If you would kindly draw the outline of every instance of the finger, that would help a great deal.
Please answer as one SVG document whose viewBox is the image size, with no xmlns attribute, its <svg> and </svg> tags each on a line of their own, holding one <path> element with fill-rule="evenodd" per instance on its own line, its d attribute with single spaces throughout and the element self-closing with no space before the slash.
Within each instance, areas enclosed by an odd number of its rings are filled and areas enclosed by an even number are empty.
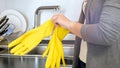
<svg viewBox="0 0 120 68">
<path fill-rule="evenodd" d="M 57 15 L 59 14 L 55 15 L 51 18 L 55 26 L 56 27 L 60 25 L 58 21 L 59 15 Z"/>
<path fill-rule="evenodd" d="M 23 47 L 23 44 L 21 43 L 22 44 L 18 44 L 17 46 L 10 50 L 10 53 L 14 53 L 18 50 Z"/>
<path fill-rule="evenodd" d="M 12 41 L 8 46 L 8 48 L 10 48 L 19 44 L 20 43 L 19 39 Z"/>
<path fill-rule="evenodd" d="M 21 40 L 25 37 L 23 36 L 20 37 L 13 41 L 8 45 L 8 48 L 10 48 L 17 45 L 23 41 Z"/>
<path fill-rule="evenodd" d="M 60 49 L 61 55 L 63 66 L 67 66 L 66 65 L 64 58 L 64 50 L 62 46 L 63 46 L 62 42 L 59 40 L 58 39 L 59 44 L 61 51 Z"/>
<path fill-rule="evenodd" d="M 26 48 L 23 53 L 22 51 L 20 54 L 22 56 L 26 54 L 32 50 L 32 48 Z"/>
<path fill-rule="evenodd" d="M 24 52 L 27 48 L 25 46 L 21 48 L 14 53 L 16 55 L 20 55 L 20 53 Z"/>
<path fill-rule="evenodd" d="M 27 32 L 15 40 L 11 42 L 8 46 L 8 48 L 10 48 L 18 44 L 23 41 L 23 39 L 27 37 L 35 31 L 33 30 L 31 30 Z"/>
<path fill-rule="evenodd" d="M 58 17 L 58 15 L 53 15 L 51 19 L 52 19 L 53 23 L 55 23 Z"/>
<path fill-rule="evenodd" d="M 42 57 L 45 57 L 48 53 L 50 49 L 50 46 L 53 45 L 53 40 L 52 38 L 49 42 L 49 43 L 46 49 L 42 55 Z"/>
</svg>

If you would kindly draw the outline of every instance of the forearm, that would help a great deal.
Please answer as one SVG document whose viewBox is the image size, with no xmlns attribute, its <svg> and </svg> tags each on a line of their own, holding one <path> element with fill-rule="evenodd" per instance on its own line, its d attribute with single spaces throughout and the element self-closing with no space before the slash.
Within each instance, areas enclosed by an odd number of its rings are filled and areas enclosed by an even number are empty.
<svg viewBox="0 0 120 68">
<path fill-rule="evenodd" d="M 82 38 L 81 34 L 80 31 L 81 33 L 82 24 L 81 24 L 77 22 L 73 22 L 75 23 L 70 23 L 67 28 L 68 28 L 69 31 L 79 37 Z"/>
</svg>

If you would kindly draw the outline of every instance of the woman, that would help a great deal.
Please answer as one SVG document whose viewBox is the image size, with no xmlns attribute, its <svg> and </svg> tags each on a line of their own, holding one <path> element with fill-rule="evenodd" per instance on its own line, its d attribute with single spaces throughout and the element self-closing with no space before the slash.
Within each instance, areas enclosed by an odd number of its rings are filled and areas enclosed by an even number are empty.
<svg viewBox="0 0 120 68">
<path fill-rule="evenodd" d="M 79 22 L 73 22 L 64 16 L 65 15 L 59 14 L 53 15 L 52 19 L 55 25 L 57 26 L 61 26 L 66 29 L 70 31 L 74 34 L 76 35 L 75 50 L 74 58 L 73 63 L 73 68 L 120 68 L 120 49 L 120 16 L 120 0 L 87 0 L 87 4 L 85 8 L 85 12 L 84 9 L 81 13 Z M 87 52 L 86 63 L 86 67 L 85 65 L 82 61 L 79 55 L 81 55 L 78 53 L 81 53 L 81 49 L 80 51 L 82 44 L 80 47 L 81 42 L 81 38 L 82 39 L 87 42 Z M 82 24 L 85 23 L 87 24 Z"/>
</svg>

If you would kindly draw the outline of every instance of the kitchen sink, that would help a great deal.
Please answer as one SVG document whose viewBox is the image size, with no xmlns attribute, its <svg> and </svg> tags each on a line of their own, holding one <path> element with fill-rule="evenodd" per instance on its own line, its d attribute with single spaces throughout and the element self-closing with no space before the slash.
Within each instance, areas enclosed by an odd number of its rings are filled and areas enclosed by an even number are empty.
<svg viewBox="0 0 120 68">
<path fill-rule="evenodd" d="M 45 68 L 44 65 L 45 67 L 46 58 L 44 58 L 41 56 L 46 48 L 48 43 L 45 42 L 40 44 L 41 45 L 39 45 L 26 55 L 22 56 L 15 56 L 9 53 L 9 48 L 8 50 L 6 43 L 8 42 L 6 41 L 2 41 L 4 42 L 0 43 L 0 49 L 1 47 L 0 54 L 0 68 Z M 67 65 L 66 67 L 63 67 L 61 62 L 61 68 L 72 68 L 72 61 L 74 50 L 74 45 L 72 44 L 67 44 L 69 43 L 65 44 L 62 45 L 64 45 L 63 49 L 64 47 L 65 61 Z"/>
</svg>

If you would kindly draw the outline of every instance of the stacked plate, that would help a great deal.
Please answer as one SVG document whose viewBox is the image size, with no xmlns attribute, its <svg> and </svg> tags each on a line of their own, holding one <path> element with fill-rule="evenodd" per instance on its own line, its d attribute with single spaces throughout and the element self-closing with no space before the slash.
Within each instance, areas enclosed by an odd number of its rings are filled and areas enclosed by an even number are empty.
<svg viewBox="0 0 120 68">
<path fill-rule="evenodd" d="M 27 23 L 25 17 L 21 13 L 15 10 L 11 9 L 10 10 L 6 10 L 0 13 L 0 19 L 1 17 L 6 16 L 9 18 L 9 19 L 7 23 L 11 24 L 15 26 L 15 28 L 14 30 L 13 33 L 12 33 L 13 35 L 12 36 L 15 37 L 15 36 L 17 37 L 23 34 L 26 30 L 27 29 Z M 17 34 L 16 33 L 17 33 Z M 19 34 L 18 34 L 19 33 Z M 15 34 L 16 34 L 16 35 Z"/>
</svg>

